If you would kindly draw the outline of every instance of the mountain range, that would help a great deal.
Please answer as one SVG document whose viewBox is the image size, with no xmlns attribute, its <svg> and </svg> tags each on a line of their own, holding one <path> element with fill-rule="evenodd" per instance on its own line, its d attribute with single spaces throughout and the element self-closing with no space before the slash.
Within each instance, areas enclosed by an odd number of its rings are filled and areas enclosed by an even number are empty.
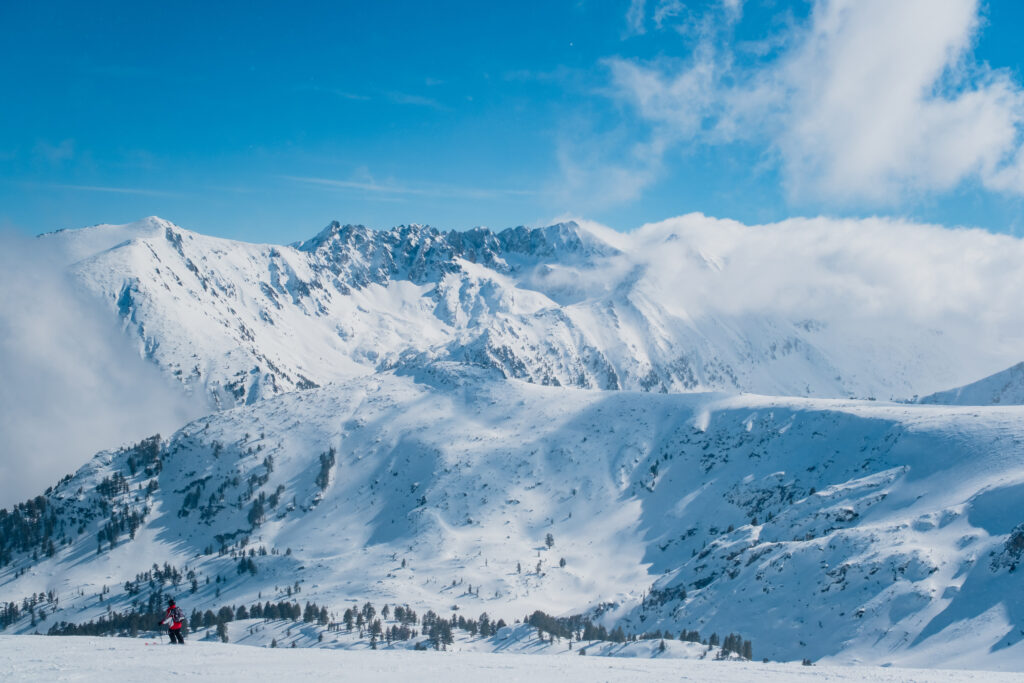
<svg viewBox="0 0 1024 683">
<path fill-rule="evenodd" d="M 0 514 L 0 602 L 47 596 L 4 624 L 15 633 L 140 607 L 146 596 L 176 591 L 182 602 L 216 607 L 301 596 L 338 612 L 357 600 L 515 620 L 536 609 L 631 632 L 742 632 L 759 658 L 1024 669 L 1024 593 L 1017 569 L 1024 549 L 1024 417 L 1019 366 L 958 390 L 947 390 L 1014 364 L 1022 322 L 1013 296 L 988 282 L 1021 277 L 1007 268 L 1022 250 L 1015 238 L 886 222 L 825 226 L 812 220 L 753 227 L 692 215 L 623 235 L 589 223 L 446 233 L 415 224 L 382 231 L 333 223 L 312 239 L 287 246 L 253 245 L 199 235 L 160 219 L 52 233 L 39 238 L 159 368 L 187 391 L 207 397 L 217 410 L 168 436 L 102 452 L 39 496 Z M 167 562 L 175 571 L 139 579 Z"/>
<path fill-rule="evenodd" d="M 705 391 L 750 392 L 771 395 L 910 399 L 962 384 L 1020 361 L 1018 348 L 1006 342 L 1024 337 L 1018 310 L 997 291 L 969 300 L 942 300 L 918 275 L 889 271 L 868 248 L 821 240 L 821 230 L 842 231 L 842 226 L 786 225 L 751 228 L 695 215 L 623 235 L 595 225 L 567 222 L 542 228 L 443 232 L 416 224 L 383 231 L 333 223 L 312 239 L 288 246 L 256 245 L 198 235 L 155 217 L 124 226 L 102 226 L 42 236 L 46 249 L 63 254 L 80 283 L 115 310 L 138 342 L 141 352 L 191 390 L 208 394 L 218 409 L 404 365 L 449 360 L 499 369 L 504 376 L 546 385 L 669 393 Z M 972 287 L 994 260 L 1021 253 L 1020 241 L 988 244 L 987 262 L 930 265 L 929 278 L 959 277 Z M 922 226 L 892 226 L 881 232 L 890 241 L 909 240 Z M 759 261 L 784 262 L 781 272 L 756 272 Z M 960 246 L 936 227 L 931 238 L 946 237 L 949 259 Z M 963 316 L 966 306 L 977 307 L 972 318 Z"/>
</svg>

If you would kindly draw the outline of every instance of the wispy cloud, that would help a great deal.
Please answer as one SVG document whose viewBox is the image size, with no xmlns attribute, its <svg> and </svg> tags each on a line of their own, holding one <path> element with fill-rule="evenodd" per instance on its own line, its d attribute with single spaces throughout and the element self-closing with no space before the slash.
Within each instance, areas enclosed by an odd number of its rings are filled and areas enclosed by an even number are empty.
<svg viewBox="0 0 1024 683">
<path fill-rule="evenodd" d="M 321 93 L 347 100 L 365 102 L 378 98 L 382 98 L 395 104 L 424 107 L 441 111 L 450 111 L 450 108 L 433 98 L 416 94 L 397 91 L 378 92 L 374 96 L 316 84 L 300 84 L 295 87 L 295 91 Z M 424 82 L 426 86 L 431 87 L 439 85 L 444 81 L 428 78 Z"/>
<path fill-rule="evenodd" d="M 625 37 L 644 34 L 646 30 L 645 18 L 646 0 L 631 0 L 626 15 L 626 26 Z"/>
<path fill-rule="evenodd" d="M 60 190 L 67 190 L 108 193 L 149 196 L 177 197 L 184 196 L 180 193 L 168 191 L 138 188 L 70 184 L 52 183 L 24 183 L 25 185 L 36 188 Z"/>
<path fill-rule="evenodd" d="M 723 2 L 712 9 L 719 29 L 700 31 L 698 46 L 687 59 L 644 61 L 618 58 L 607 60 L 615 99 L 627 104 L 650 129 L 646 147 L 655 154 L 646 168 L 656 168 L 658 156 L 688 144 L 718 145 L 740 141 L 760 147 L 777 163 L 791 198 L 893 204 L 908 195 L 949 191 L 965 182 L 976 182 L 989 190 L 1024 195 L 1024 90 L 1011 74 L 975 60 L 973 49 L 982 24 L 979 0 L 951 0 L 939 4 L 928 0 L 816 0 L 807 21 L 784 29 L 782 46 L 770 61 L 754 63 L 737 58 L 738 47 L 729 27 L 741 16 L 742 2 Z"/>
<path fill-rule="evenodd" d="M 43 140 L 38 141 L 33 148 L 33 155 L 38 159 L 40 159 L 52 165 L 57 165 L 63 162 L 71 160 L 75 155 L 75 142 L 71 139 L 66 139 L 56 144 Z"/>
<path fill-rule="evenodd" d="M 394 91 L 387 93 L 388 99 L 397 104 L 417 106 L 434 109 L 440 111 L 450 111 L 450 108 L 431 98 L 414 94 Z"/>
<path fill-rule="evenodd" d="M 368 101 L 372 99 L 369 95 L 362 94 L 331 87 L 314 84 L 301 84 L 294 87 L 296 91 L 300 91 L 322 93 L 353 101 Z"/>
<path fill-rule="evenodd" d="M 572 125 L 566 125 L 557 142 L 556 155 L 560 172 L 559 182 L 552 183 L 549 192 L 556 205 L 569 206 L 583 213 L 601 210 L 608 207 L 633 201 L 641 197 L 644 191 L 657 180 L 662 168 L 663 148 L 645 143 L 630 143 L 627 131 L 622 129 L 607 131 L 592 130 L 585 122 L 574 121 Z"/>
<path fill-rule="evenodd" d="M 654 23 L 658 29 L 664 28 L 668 20 L 685 14 L 686 8 L 681 0 L 661 0 L 655 10 L 653 16 Z"/>
<path fill-rule="evenodd" d="M 490 199 L 505 196 L 532 196 L 538 193 L 532 190 L 492 188 L 481 188 L 453 185 L 427 183 L 423 184 L 379 183 L 375 181 L 343 180 L 313 177 L 291 176 L 280 176 L 287 180 L 330 189 L 359 191 L 388 197 L 409 196 L 443 198 Z"/>
</svg>

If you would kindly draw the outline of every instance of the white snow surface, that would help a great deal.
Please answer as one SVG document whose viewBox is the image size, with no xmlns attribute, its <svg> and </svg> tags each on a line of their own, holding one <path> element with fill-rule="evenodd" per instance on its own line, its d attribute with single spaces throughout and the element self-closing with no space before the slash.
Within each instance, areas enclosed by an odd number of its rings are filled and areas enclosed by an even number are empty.
<svg viewBox="0 0 1024 683">
<path fill-rule="evenodd" d="M 138 340 L 140 352 L 190 388 L 208 392 L 224 407 L 393 367 L 445 359 L 497 368 L 505 375 L 543 384 L 663 392 L 722 391 L 824 397 L 909 398 L 965 383 L 1020 361 L 1024 323 L 1018 292 L 1024 289 L 1024 241 L 1010 236 L 877 219 L 848 221 L 798 219 L 755 227 L 692 213 L 623 235 L 589 223 L 567 222 L 543 228 L 446 232 L 414 224 L 383 231 L 333 223 L 314 238 L 291 246 L 257 245 L 203 236 L 154 217 L 124 226 L 99 226 L 44 235 L 44 244 L 63 254 L 85 287 L 107 302 Z"/>
<path fill-rule="evenodd" d="M 286 598 L 286 587 L 301 586 L 297 599 L 328 606 L 335 620 L 352 603 L 408 604 L 416 609 L 515 620 L 537 609 L 556 615 L 587 613 L 600 623 L 638 633 L 657 630 L 738 633 L 753 641 L 754 657 L 790 660 L 1024 670 L 1024 590 L 1017 570 L 1024 547 L 1024 457 L 1024 407 L 1012 406 L 965 408 L 846 400 L 583 391 L 504 380 L 497 371 L 438 362 L 403 373 L 382 373 L 258 402 L 192 422 L 161 445 L 157 467 L 129 466 L 134 451 L 104 452 L 47 495 L 61 542 L 52 558 L 21 552 L 0 573 L 0 598 L 11 600 L 53 590 L 60 601 L 41 608 L 47 620 L 33 626 L 26 615 L 6 632 L 31 633 L 63 620 L 82 622 L 134 604 L 121 585 L 162 561 L 197 572 L 197 592 L 184 583 L 160 588 L 178 596 L 187 612 Z M 96 536 L 105 524 L 135 510 L 144 517 L 132 540 L 124 531 L 98 554 Z M 258 574 L 238 573 L 236 552 L 258 550 Z M 96 486 L 119 472 L 125 488 L 104 495 Z M 321 491 L 322 453 L 337 458 Z M 250 516 L 257 500 L 263 500 L 259 520 Z"/>
<path fill-rule="evenodd" d="M 1024 363 L 1019 363 L 1007 369 L 964 386 L 932 394 L 921 399 L 922 403 L 934 404 L 959 405 L 1024 404 Z"/>
<path fill-rule="evenodd" d="M 869 667 L 804 667 L 794 664 L 699 661 L 615 659 L 576 656 L 548 657 L 509 654 L 261 649 L 216 643 L 190 643 L 185 647 L 170 647 L 143 640 L 110 638 L 52 638 L 29 636 L 0 636 L 0 679 L 23 682 L 102 680 L 111 682 L 164 680 L 170 676 L 202 681 L 303 680 L 348 680 L 387 683 L 397 680 L 442 681 L 447 683 L 508 682 L 563 683 L 568 680 L 622 682 L 698 681 L 747 682 L 836 681 L 947 683 L 975 681 L 996 682 L 1020 680 L 1014 675 L 989 672 L 927 670 Z"/>
</svg>

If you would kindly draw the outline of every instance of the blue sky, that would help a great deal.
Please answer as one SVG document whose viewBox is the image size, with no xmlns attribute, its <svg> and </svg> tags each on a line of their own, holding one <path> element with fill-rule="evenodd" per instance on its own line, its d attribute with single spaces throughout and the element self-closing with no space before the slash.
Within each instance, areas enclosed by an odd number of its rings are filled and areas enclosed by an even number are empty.
<svg viewBox="0 0 1024 683">
<path fill-rule="evenodd" d="M 381 227 L 417 221 L 447 228 L 536 224 L 570 214 L 590 218 L 623 230 L 693 210 L 754 224 L 799 215 L 895 215 L 950 225 L 974 225 L 1015 234 L 1024 231 L 1024 179 L 1022 75 L 1024 4 L 1011 0 L 825 0 L 601 1 L 486 3 L 371 2 L 269 3 L 12 2 L 0 4 L 0 226 L 28 233 L 159 215 L 201 232 L 254 241 L 286 242 L 308 237 L 332 219 Z"/>
</svg>

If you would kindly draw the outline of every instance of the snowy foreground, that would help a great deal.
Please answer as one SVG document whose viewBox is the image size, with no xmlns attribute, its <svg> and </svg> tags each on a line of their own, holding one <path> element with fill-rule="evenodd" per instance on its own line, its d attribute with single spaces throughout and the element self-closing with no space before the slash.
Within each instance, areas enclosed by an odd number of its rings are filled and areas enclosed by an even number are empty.
<svg viewBox="0 0 1024 683">
<path fill-rule="evenodd" d="M 193 642 L 182 648 L 140 639 L 74 637 L 0 636 L 0 681 L 66 681 L 75 680 L 136 681 L 161 679 L 169 675 L 188 676 L 191 680 L 250 681 L 256 676 L 271 678 L 341 677 L 357 681 L 432 680 L 451 682 L 485 680 L 491 683 L 506 681 L 654 681 L 982 681 L 991 682 L 1020 680 L 1019 674 L 1006 673 L 865 667 L 805 667 L 795 664 L 605 658 L 570 656 L 538 656 L 505 654 L 287 649 L 261 649 L 229 644 Z"/>
</svg>

